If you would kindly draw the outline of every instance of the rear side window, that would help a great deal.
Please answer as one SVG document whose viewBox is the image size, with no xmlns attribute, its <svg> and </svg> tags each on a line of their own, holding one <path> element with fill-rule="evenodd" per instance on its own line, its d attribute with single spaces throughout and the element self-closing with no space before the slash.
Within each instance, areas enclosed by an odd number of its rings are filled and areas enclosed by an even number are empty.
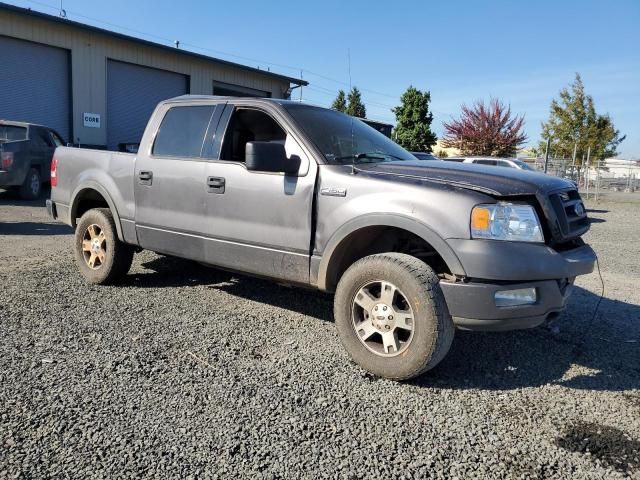
<svg viewBox="0 0 640 480">
<path fill-rule="evenodd" d="M 11 125 L 0 125 L 0 141 L 10 141 L 25 140 L 27 137 L 27 129 L 24 127 L 15 126 Z"/>
<path fill-rule="evenodd" d="M 205 137 L 215 106 L 195 106 L 173 107 L 167 112 L 162 121 L 153 146 L 153 154 L 157 156 L 165 156 L 191 158 L 200 158 Z"/>
<path fill-rule="evenodd" d="M 50 135 L 56 147 L 60 146 L 64 146 L 64 143 L 60 136 L 55 132 L 53 131 L 49 131 Z"/>
<path fill-rule="evenodd" d="M 35 134 L 32 138 L 36 146 L 43 148 L 50 148 L 55 146 L 48 132 L 39 128 Z"/>
<path fill-rule="evenodd" d="M 497 161 L 497 166 L 512 168 L 516 168 L 513 165 L 508 162 L 504 161 Z"/>
<path fill-rule="evenodd" d="M 489 165 L 496 166 L 497 164 L 498 163 L 494 160 L 474 160 L 473 163 L 478 164 L 485 165 Z"/>
</svg>

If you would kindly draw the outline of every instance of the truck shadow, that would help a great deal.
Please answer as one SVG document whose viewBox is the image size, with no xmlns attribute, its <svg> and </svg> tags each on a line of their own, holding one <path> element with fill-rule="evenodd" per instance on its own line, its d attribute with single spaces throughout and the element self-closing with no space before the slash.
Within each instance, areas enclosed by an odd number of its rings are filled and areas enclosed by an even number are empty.
<svg viewBox="0 0 640 480">
<path fill-rule="evenodd" d="M 18 235 L 29 236 L 40 235 L 45 236 L 68 235 L 73 234 L 73 229 L 66 225 L 59 223 L 29 222 L 0 222 L 0 235 Z"/>
<path fill-rule="evenodd" d="M 39 198 L 32 200 L 25 200 L 20 197 L 17 191 L 0 189 L 0 206 L 10 206 L 33 207 L 45 207 L 46 199 L 50 197 L 50 188 L 47 186 L 43 186 L 42 192 Z"/>
<path fill-rule="evenodd" d="M 569 388 L 581 390 L 626 391 L 640 388 L 640 306 L 604 297 L 594 319 L 593 312 L 600 296 L 576 286 L 567 309 L 557 320 L 548 325 L 529 330 L 490 333 L 457 331 L 451 351 L 441 364 L 432 371 L 410 383 L 418 386 L 463 389 L 505 390 L 544 385 L 559 385 Z"/>
<path fill-rule="evenodd" d="M 576 389 L 622 391 L 640 389 L 640 306 L 604 297 L 592 323 L 593 311 L 600 297 L 580 287 L 576 287 L 566 312 L 551 325 L 529 330 L 506 332 L 475 332 L 457 331 L 451 350 L 439 366 L 407 384 L 430 388 L 500 390 L 517 389 L 551 384 Z M 332 296 L 316 291 L 286 287 L 272 282 L 218 270 L 176 258 L 159 256 L 142 264 L 153 272 L 129 275 L 125 283 L 141 287 L 155 288 L 190 285 L 207 285 L 235 296 L 297 312 L 324 321 L 333 321 Z"/>
</svg>

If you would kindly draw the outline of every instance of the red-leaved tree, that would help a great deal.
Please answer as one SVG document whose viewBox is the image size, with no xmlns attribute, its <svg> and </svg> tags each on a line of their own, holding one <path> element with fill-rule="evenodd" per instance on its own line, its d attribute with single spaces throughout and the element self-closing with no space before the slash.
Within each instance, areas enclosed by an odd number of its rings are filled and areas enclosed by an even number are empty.
<svg viewBox="0 0 640 480">
<path fill-rule="evenodd" d="M 524 116 L 512 116 L 510 105 L 506 106 L 497 99 L 491 99 L 488 105 L 481 101 L 477 101 L 470 107 L 462 105 L 462 113 L 459 119 L 454 119 L 450 122 L 444 122 L 445 134 L 442 142 L 445 147 L 459 149 L 463 155 L 494 156 L 514 156 L 518 147 L 527 141 L 527 135 L 523 132 Z"/>
</svg>

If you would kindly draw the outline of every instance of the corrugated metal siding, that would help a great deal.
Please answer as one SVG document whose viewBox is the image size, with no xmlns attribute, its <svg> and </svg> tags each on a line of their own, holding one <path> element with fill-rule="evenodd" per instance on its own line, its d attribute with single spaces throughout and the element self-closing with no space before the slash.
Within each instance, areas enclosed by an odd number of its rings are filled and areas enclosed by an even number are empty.
<svg viewBox="0 0 640 480">
<path fill-rule="evenodd" d="M 138 44 L 97 32 L 91 32 L 54 23 L 38 18 L 3 11 L 0 15 L 0 35 L 48 44 L 70 50 L 71 54 L 74 140 L 86 144 L 104 145 L 107 141 L 106 128 L 94 128 L 84 127 L 82 120 L 84 112 L 98 113 L 106 119 L 106 80 L 107 74 L 106 69 L 107 59 L 140 64 L 150 67 L 179 73 L 190 76 L 190 94 L 211 94 L 213 80 L 219 81 L 270 92 L 274 98 L 281 98 L 289 85 L 288 81 L 257 72 L 251 72 L 228 65 L 186 56 L 179 49 L 173 52 Z"/>
<path fill-rule="evenodd" d="M 109 149 L 117 149 L 118 143 L 139 143 L 149 118 L 157 104 L 163 100 L 188 93 L 188 76 L 171 72 L 116 61 L 107 60 L 107 145 Z"/>
<path fill-rule="evenodd" d="M 69 53 L 67 50 L 0 36 L 0 118 L 37 123 L 52 127 L 62 135 L 65 141 L 70 141 L 71 114 Z"/>
</svg>

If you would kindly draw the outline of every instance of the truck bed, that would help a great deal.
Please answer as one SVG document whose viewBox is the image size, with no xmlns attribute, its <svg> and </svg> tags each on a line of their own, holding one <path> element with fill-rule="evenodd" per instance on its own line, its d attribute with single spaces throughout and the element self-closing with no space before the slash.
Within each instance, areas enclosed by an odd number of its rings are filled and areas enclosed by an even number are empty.
<svg viewBox="0 0 640 480">
<path fill-rule="evenodd" d="M 133 184 L 134 170 L 136 154 L 91 149 L 62 147 L 57 147 L 54 156 L 57 162 L 57 175 L 58 181 L 57 188 L 52 189 L 52 201 L 71 208 L 71 200 L 77 192 L 85 188 L 94 188 L 110 198 L 106 199 L 118 207 L 118 212 L 121 219 L 133 220 L 135 211 Z"/>
</svg>

